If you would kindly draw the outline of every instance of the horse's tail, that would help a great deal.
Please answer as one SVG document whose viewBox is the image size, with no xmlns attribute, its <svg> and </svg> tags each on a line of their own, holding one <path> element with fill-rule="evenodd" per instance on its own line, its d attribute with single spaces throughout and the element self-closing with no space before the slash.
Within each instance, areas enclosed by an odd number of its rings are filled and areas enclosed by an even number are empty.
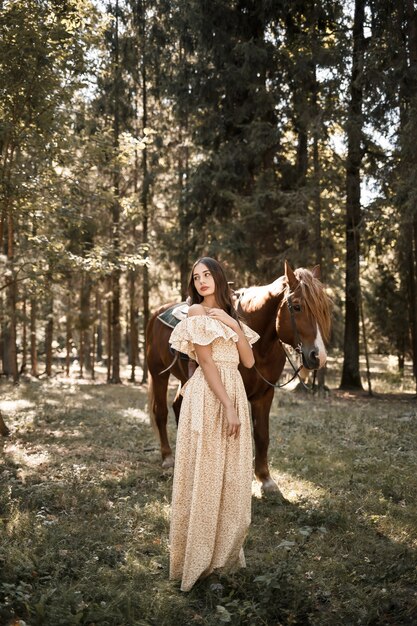
<svg viewBox="0 0 417 626">
<path fill-rule="evenodd" d="M 148 371 L 148 408 L 150 420 L 151 425 L 154 431 L 159 439 L 159 432 L 157 426 L 156 420 L 155 399 L 153 379 L 152 375 Z"/>
</svg>

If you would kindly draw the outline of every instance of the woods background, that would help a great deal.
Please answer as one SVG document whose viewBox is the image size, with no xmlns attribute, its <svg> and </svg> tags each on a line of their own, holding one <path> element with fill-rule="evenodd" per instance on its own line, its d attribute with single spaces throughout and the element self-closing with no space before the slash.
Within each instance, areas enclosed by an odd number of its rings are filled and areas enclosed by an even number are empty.
<svg viewBox="0 0 417 626">
<path fill-rule="evenodd" d="M 417 376 L 416 262 L 417 214 L 415 183 L 417 179 L 417 16 L 413 0 L 298 1 L 248 0 L 175 0 L 92 2 L 85 0 L 5 0 L 0 2 L 0 142 L 1 213 L 0 232 L 2 274 L 0 298 L 2 372 L 17 381 L 21 374 L 50 376 L 64 368 L 68 375 L 76 358 L 79 374 L 94 377 L 98 361 L 106 365 L 108 382 L 121 382 L 121 360 L 128 354 L 131 380 L 147 378 L 144 360 L 144 329 L 153 306 L 185 296 L 190 265 L 202 253 L 222 260 L 235 287 L 269 282 L 283 274 L 284 258 L 294 267 L 320 265 L 323 279 L 334 302 L 334 326 L 331 351 L 343 354 L 341 388 L 362 388 L 358 357 L 365 351 L 364 330 L 370 352 L 396 355 L 400 374 L 408 357 Z"/>
</svg>

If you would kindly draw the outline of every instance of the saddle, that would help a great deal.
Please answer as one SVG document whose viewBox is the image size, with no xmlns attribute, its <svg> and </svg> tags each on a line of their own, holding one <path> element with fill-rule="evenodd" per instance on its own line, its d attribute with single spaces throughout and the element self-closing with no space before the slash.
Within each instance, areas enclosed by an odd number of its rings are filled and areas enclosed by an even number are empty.
<svg viewBox="0 0 417 626">
<path fill-rule="evenodd" d="M 186 301 L 181 303 L 172 305 L 162 313 L 158 315 L 158 319 L 164 324 L 173 329 L 181 321 L 186 318 L 189 306 Z M 188 355 L 175 351 L 170 345 L 169 347 L 171 354 L 176 355 L 182 360 L 190 361 Z"/>
<path fill-rule="evenodd" d="M 162 313 L 158 315 L 158 319 L 163 323 L 169 327 L 173 329 L 179 322 L 186 318 L 189 306 L 186 302 L 180 302 L 182 303 L 172 305 Z"/>
</svg>

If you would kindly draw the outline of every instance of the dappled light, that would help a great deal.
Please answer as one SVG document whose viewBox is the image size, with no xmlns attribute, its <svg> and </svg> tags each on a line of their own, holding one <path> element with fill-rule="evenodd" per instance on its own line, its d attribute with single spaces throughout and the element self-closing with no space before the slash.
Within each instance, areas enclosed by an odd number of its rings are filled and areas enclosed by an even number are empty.
<svg viewBox="0 0 417 626">
<path fill-rule="evenodd" d="M 21 411 L 27 409 L 31 409 L 35 407 L 34 403 L 28 400 L 24 399 L 15 399 L 11 400 L 0 400 L 0 410 L 1 410 L 7 413 L 13 413 L 17 411 Z"/>
<path fill-rule="evenodd" d="M 23 467 L 34 468 L 40 465 L 47 463 L 49 459 L 49 454 L 44 452 L 36 452 L 26 449 L 15 444 L 9 444 L 3 447 L 4 454 L 8 455 L 12 461 L 14 463 Z"/>
<path fill-rule="evenodd" d="M 246 545 L 247 571 L 199 584 L 183 600 L 174 584 L 168 581 L 168 534 L 172 471 L 161 470 L 158 444 L 146 416 L 147 394 L 144 388 L 129 386 L 119 389 L 103 385 L 44 383 L 36 385 L 2 386 L 4 412 L 12 432 L 2 443 L 0 504 L 5 543 L 0 540 L 2 615 L 10 615 L 11 608 L 29 622 L 38 611 L 49 612 L 51 625 L 77 611 L 88 617 L 113 614 L 127 624 L 142 615 L 161 615 L 173 601 L 186 620 L 190 618 L 189 602 L 199 602 L 207 625 L 212 604 L 225 601 L 234 588 L 248 614 L 266 611 L 271 601 L 268 590 L 279 583 L 284 601 L 296 615 L 302 614 L 299 598 L 308 608 L 312 624 L 333 626 L 334 615 L 357 615 L 395 597 L 396 606 L 413 611 L 417 550 L 415 525 L 417 490 L 414 444 L 417 425 L 417 413 L 412 400 L 374 399 L 356 395 L 354 399 L 334 390 L 322 398 L 282 391 L 276 395 L 271 414 L 270 470 L 287 503 L 282 503 L 271 494 L 263 495 L 259 481 L 253 480 L 253 519 Z M 171 414 L 169 426 L 171 439 L 175 441 L 175 422 Z M 79 593 L 75 599 L 68 582 L 70 577 Z M 128 610 L 126 600 L 134 591 L 134 599 Z M 65 403 L 48 402 L 65 396 Z M 174 384 L 170 390 L 171 401 L 176 391 Z"/>
<path fill-rule="evenodd" d="M 297 502 L 304 501 L 306 506 L 313 506 L 319 503 L 321 499 L 329 495 L 327 491 L 322 487 L 308 480 L 304 480 L 298 476 L 285 472 L 279 472 L 275 469 L 273 460 L 271 466 L 273 477 L 279 485 L 287 499 L 291 502 Z"/>
<path fill-rule="evenodd" d="M 5 0 L 0 11 L 0 626 L 415 626 L 417 622 L 417 2 L 372 0 L 318 2 L 133 0 Z M 175 541 L 194 524 L 201 543 L 196 556 L 210 554 L 184 594 L 172 579 Z M 252 519 L 244 545 L 247 567 L 235 572 L 216 571 L 195 583 L 197 576 L 217 562 L 219 534 L 243 540 L 252 507 Z M 174 339 L 182 327 L 202 324 L 197 338 Z M 192 547 L 176 560 L 184 578 Z M 232 446 L 221 431 L 225 426 L 242 437 Z M 207 430 L 219 427 L 217 444 L 208 445 Z M 182 399 L 181 441 L 175 441 Z M 205 339 L 212 322 L 222 332 Z M 198 475 L 206 481 L 197 498 Z M 237 542 L 229 563 L 237 563 Z M 249 428 L 246 397 L 253 415 Z"/>
</svg>

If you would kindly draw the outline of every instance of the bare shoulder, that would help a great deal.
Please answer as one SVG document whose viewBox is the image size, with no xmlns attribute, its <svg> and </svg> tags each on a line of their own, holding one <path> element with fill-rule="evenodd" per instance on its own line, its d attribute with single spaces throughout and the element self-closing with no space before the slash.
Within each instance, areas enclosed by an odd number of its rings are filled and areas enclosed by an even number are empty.
<svg viewBox="0 0 417 626">
<path fill-rule="evenodd" d="M 194 304 L 189 307 L 188 312 L 188 317 L 194 316 L 197 315 L 205 315 L 206 313 L 205 309 L 204 309 L 203 305 L 199 304 Z"/>
</svg>

